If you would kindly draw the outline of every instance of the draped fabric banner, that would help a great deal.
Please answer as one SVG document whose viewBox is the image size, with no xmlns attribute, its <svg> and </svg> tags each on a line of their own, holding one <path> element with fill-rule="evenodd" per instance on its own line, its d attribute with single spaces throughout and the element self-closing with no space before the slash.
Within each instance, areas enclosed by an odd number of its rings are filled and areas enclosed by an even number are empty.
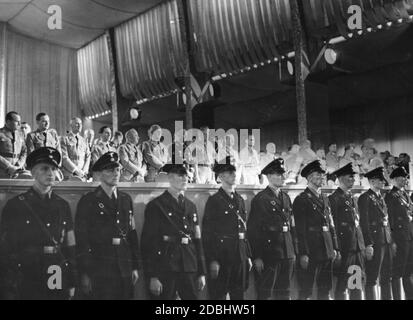
<svg viewBox="0 0 413 320">
<path fill-rule="evenodd" d="M 7 46 L 6 48 L 7 40 L 7 28 L 5 23 L 0 22 L 0 127 L 4 127 L 4 122 L 6 106 L 6 62 Z"/>
<path fill-rule="evenodd" d="M 27 122 L 35 128 L 35 118 L 38 113 L 45 112 L 50 115 L 51 127 L 57 129 L 60 134 L 64 134 L 69 126 L 70 119 L 75 116 L 80 116 L 80 111 L 78 99 L 78 88 L 76 54 L 75 50 L 69 49 L 26 37 L 13 32 L 8 27 L 7 36 L 7 69 L 6 112 L 15 111 L 20 113 L 23 121 Z"/>
<path fill-rule="evenodd" d="M 125 97 L 133 97 L 137 99 L 148 99 L 173 92 L 177 87 L 175 78 L 185 76 L 186 55 L 181 34 L 177 0 L 172 0 L 164 3 L 139 16 L 132 20 L 121 25 L 115 29 L 115 38 L 116 44 L 118 69 L 121 92 Z"/>
<path fill-rule="evenodd" d="M 396 22 L 400 19 L 409 20 L 409 15 L 413 14 L 413 0 L 376 1 L 330 0 L 309 0 L 303 2 L 304 10 L 306 18 L 307 26 L 312 34 L 317 35 L 323 35 L 330 38 L 340 35 L 349 38 L 349 33 L 353 31 L 349 29 L 347 21 L 352 16 L 348 12 L 349 6 L 356 5 L 361 8 L 362 18 L 362 26 L 365 31 L 368 27 L 375 28 L 379 25 L 386 27 L 386 22 Z"/>
<path fill-rule="evenodd" d="M 191 22 L 193 26 L 195 35 L 197 70 L 206 72 L 211 71 L 215 74 L 227 72 L 234 72 L 277 58 L 293 49 L 291 34 L 292 25 L 290 8 L 288 0 L 190 0 Z"/>
<path fill-rule="evenodd" d="M 81 107 L 85 116 L 92 116 L 97 114 L 101 114 L 111 109 L 111 75 L 107 34 L 105 34 L 77 51 L 78 65 L 79 89 L 79 96 Z"/>
</svg>

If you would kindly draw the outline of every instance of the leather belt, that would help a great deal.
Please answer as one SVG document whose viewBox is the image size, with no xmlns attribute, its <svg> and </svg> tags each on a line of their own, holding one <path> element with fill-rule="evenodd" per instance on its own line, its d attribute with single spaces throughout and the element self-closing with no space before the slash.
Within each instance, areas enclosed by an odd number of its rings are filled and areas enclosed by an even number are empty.
<svg viewBox="0 0 413 320">
<path fill-rule="evenodd" d="M 327 232 L 329 231 L 329 227 L 328 226 L 325 226 L 321 227 L 310 227 L 307 229 L 311 232 Z"/>
<path fill-rule="evenodd" d="M 10 153 L 0 152 L 0 156 L 7 158 L 16 158 L 20 156 L 17 154 Z"/>
<path fill-rule="evenodd" d="M 165 235 L 163 236 L 163 240 L 164 242 L 173 243 L 179 243 L 183 245 L 187 245 L 191 243 L 192 240 L 188 237 L 176 238 L 178 237 L 169 236 Z"/>
<path fill-rule="evenodd" d="M 50 255 L 57 254 L 58 250 L 58 248 L 54 246 L 44 246 L 43 249 L 43 253 L 47 255 Z"/>
</svg>

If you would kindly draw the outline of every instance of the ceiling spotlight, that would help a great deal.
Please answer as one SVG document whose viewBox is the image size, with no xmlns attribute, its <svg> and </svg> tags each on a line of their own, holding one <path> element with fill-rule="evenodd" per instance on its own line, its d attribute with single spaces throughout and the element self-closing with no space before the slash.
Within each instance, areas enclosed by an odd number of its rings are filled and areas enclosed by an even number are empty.
<svg viewBox="0 0 413 320">
<path fill-rule="evenodd" d="M 133 107 L 130 110 L 130 119 L 133 120 L 137 120 L 140 116 L 141 110 L 137 108 Z"/>
<path fill-rule="evenodd" d="M 333 49 L 329 48 L 327 48 L 324 54 L 324 57 L 327 63 L 331 65 L 335 64 L 337 61 L 338 56 L 337 52 Z"/>
</svg>

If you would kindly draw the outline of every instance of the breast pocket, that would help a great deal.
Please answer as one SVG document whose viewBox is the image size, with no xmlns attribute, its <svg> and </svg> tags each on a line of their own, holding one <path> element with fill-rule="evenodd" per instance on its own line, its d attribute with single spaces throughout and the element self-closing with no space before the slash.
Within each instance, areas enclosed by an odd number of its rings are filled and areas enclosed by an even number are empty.
<svg viewBox="0 0 413 320">
<path fill-rule="evenodd" d="M 0 150 L 3 152 L 10 152 L 12 151 L 12 147 L 11 140 L 7 137 L 5 135 L 1 135 L 0 138 Z"/>
</svg>

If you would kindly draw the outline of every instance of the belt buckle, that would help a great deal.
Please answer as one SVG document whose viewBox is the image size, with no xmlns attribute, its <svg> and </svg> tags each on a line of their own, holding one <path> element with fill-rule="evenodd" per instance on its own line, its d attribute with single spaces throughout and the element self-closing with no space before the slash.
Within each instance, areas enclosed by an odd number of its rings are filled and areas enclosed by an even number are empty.
<svg viewBox="0 0 413 320">
<path fill-rule="evenodd" d="M 47 246 L 43 247 L 43 253 L 46 254 L 55 254 L 56 252 L 56 248 L 52 246 Z"/>
<path fill-rule="evenodd" d="M 119 238 L 113 238 L 112 241 L 112 245 L 117 246 L 119 246 L 121 243 L 121 239 Z"/>
<path fill-rule="evenodd" d="M 245 233 L 239 233 L 239 238 L 240 240 L 244 240 L 245 238 Z"/>
<path fill-rule="evenodd" d="M 383 221 L 383 227 L 387 227 L 388 225 L 388 221 Z"/>
<path fill-rule="evenodd" d="M 181 244 L 186 245 L 190 244 L 189 243 L 189 238 L 185 237 L 181 238 Z"/>
<path fill-rule="evenodd" d="M 287 233 L 289 230 L 288 226 L 283 226 L 283 233 Z"/>
<path fill-rule="evenodd" d="M 329 227 L 327 226 L 323 226 L 322 229 L 323 232 L 328 232 L 329 231 Z"/>
</svg>

